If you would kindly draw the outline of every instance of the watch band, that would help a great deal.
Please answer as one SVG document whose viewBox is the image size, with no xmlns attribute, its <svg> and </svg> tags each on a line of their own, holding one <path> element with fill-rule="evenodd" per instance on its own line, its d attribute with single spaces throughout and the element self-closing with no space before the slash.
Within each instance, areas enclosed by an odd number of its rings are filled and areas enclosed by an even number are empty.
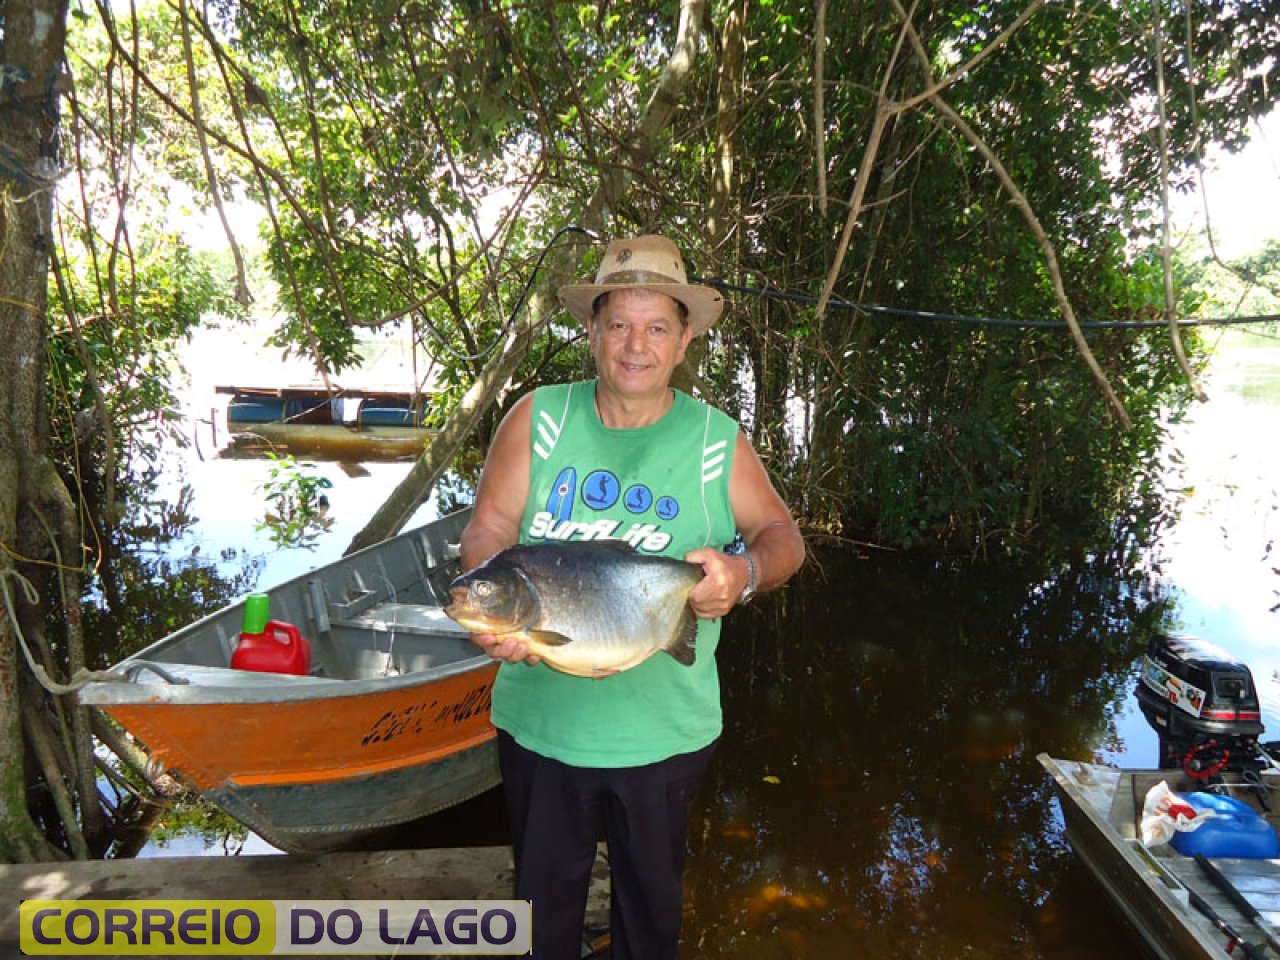
<svg viewBox="0 0 1280 960">
<path fill-rule="evenodd" d="M 749 549 L 742 553 L 748 564 L 748 579 L 736 602 L 739 606 L 748 603 L 755 594 L 758 586 L 758 569 L 757 564 Z"/>
</svg>

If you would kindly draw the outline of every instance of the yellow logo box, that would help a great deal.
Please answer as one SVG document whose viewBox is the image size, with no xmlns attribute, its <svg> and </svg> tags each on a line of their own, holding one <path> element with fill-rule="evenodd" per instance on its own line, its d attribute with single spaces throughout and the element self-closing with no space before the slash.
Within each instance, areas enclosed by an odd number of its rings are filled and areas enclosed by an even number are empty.
<svg viewBox="0 0 1280 960">
<path fill-rule="evenodd" d="M 276 945 L 276 912 L 274 900 L 26 900 L 20 904 L 20 949 L 27 955 L 73 956 L 78 955 L 259 955 L 272 953 Z"/>
<path fill-rule="evenodd" d="M 64 956 L 194 955 L 201 956 L 273 955 L 523 955 L 531 950 L 531 904 L 523 900 L 342 901 L 216 900 L 26 900 L 20 906 L 20 946 L 25 955 Z"/>
</svg>

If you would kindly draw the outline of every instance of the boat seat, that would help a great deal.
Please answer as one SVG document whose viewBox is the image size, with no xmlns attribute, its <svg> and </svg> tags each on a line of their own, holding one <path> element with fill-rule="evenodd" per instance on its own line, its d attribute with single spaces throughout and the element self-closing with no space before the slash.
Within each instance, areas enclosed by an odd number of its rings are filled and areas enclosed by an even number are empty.
<svg viewBox="0 0 1280 960">
<path fill-rule="evenodd" d="M 332 620 L 333 626 L 371 630 L 378 632 L 468 638 L 470 633 L 447 616 L 440 607 L 432 605 L 383 602 L 370 607 L 356 616 Z"/>
</svg>

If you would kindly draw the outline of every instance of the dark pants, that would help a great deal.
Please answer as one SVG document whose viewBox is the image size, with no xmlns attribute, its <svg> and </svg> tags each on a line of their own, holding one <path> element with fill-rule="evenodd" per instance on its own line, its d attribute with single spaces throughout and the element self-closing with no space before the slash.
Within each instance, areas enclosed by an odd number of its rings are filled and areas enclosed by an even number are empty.
<svg viewBox="0 0 1280 960">
<path fill-rule="evenodd" d="M 683 903 L 683 879 L 690 805 L 705 773 L 715 745 L 649 765 L 621 768 L 577 768 L 545 757 L 519 746 L 509 734 L 498 732 L 501 769 L 511 818 L 518 897 L 532 901 L 533 956 L 539 960 L 577 960 L 581 955 L 583 924 L 599 821 L 603 823 L 611 871 L 611 955 L 618 960 L 661 960 L 678 957 Z"/>
</svg>

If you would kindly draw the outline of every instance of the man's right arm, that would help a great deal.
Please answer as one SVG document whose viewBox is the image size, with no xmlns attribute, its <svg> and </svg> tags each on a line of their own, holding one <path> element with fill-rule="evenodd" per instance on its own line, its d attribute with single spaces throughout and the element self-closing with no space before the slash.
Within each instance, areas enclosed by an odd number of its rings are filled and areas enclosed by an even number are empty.
<svg viewBox="0 0 1280 960">
<path fill-rule="evenodd" d="M 463 570 L 470 570 L 502 550 L 517 543 L 529 487 L 532 394 L 522 397 L 508 413 L 499 427 L 485 461 L 470 520 L 461 537 L 461 563 Z M 491 657 L 508 661 L 536 663 L 539 658 L 529 654 L 527 643 L 509 638 L 503 639 L 491 634 L 472 634 L 472 640 Z"/>
<path fill-rule="evenodd" d="M 520 399 L 502 421 L 486 458 L 469 522 L 461 537 L 461 560 L 464 571 L 473 568 L 503 549 L 516 544 L 529 490 L 531 412 L 532 394 Z"/>
</svg>

